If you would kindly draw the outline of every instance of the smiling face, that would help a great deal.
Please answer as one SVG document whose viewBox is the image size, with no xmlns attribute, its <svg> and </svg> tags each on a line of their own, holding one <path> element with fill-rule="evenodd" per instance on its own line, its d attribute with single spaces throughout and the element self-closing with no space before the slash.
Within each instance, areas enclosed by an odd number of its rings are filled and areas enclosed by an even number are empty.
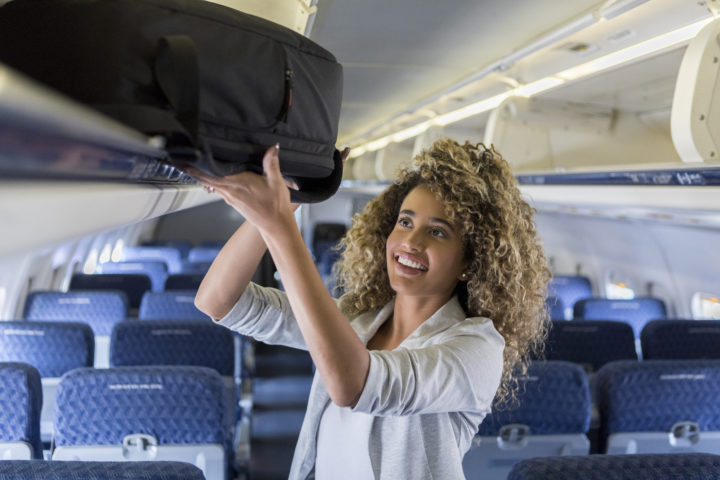
<svg viewBox="0 0 720 480">
<path fill-rule="evenodd" d="M 386 257 L 389 280 L 392 289 L 399 295 L 405 295 L 440 298 L 443 302 L 450 298 L 467 264 L 464 258 L 461 234 L 459 227 L 451 222 L 445 213 L 444 205 L 425 185 L 419 185 L 409 192 L 403 201 L 396 223 L 386 242 Z"/>
</svg>

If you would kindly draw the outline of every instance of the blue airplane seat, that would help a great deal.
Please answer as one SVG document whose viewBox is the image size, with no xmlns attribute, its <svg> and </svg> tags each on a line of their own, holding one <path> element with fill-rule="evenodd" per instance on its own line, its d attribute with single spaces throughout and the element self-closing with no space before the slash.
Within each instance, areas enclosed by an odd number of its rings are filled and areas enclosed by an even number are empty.
<svg viewBox="0 0 720 480">
<path fill-rule="evenodd" d="M 50 442 L 53 429 L 53 414 L 56 391 L 61 376 L 67 372 L 76 368 L 94 366 L 94 339 L 92 330 L 87 324 L 78 322 L 28 321 L 0 321 L 0 362 L 22 362 L 31 365 L 39 371 L 42 386 L 41 437 L 43 442 Z"/>
<path fill-rule="evenodd" d="M 606 441 L 606 453 L 612 454 L 631 453 L 681 453 L 694 452 L 719 454 L 720 449 L 720 360 L 647 360 L 642 362 L 622 361 L 607 364 L 597 372 L 598 403 L 601 413 L 601 435 Z"/>
<path fill-rule="evenodd" d="M 157 320 L 150 322 L 126 322 L 117 325 L 112 333 L 110 347 L 110 363 L 111 367 L 162 365 L 175 365 L 198 366 L 212 368 L 222 376 L 226 387 L 228 412 L 227 419 L 232 423 L 230 428 L 234 428 L 237 402 L 240 396 L 239 383 L 236 383 L 235 358 L 235 339 L 232 331 L 204 320 Z"/>
<path fill-rule="evenodd" d="M 188 463 L 182 462 L 155 461 L 141 462 L 112 462 L 66 461 L 58 462 L 39 460 L 8 460 L 0 462 L 0 477 L 4 480 L 85 480 L 129 479 L 140 480 L 205 480 L 202 470 Z"/>
<path fill-rule="evenodd" d="M 128 313 L 128 298 L 124 292 L 112 290 L 79 290 L 66 292 L 34 292 L 29 295 L 26 301 L 24 313 L 24 318 L 28 320 L 63 321 L 87 323 L 92 329 L 95 336 L 94 365 L 99 368 L 108 367 L 109 349 L 109 339 L 113 326 L 118 323 L 126 320 Z M 83 275 L 83 277 L 103 277 L 106 275 Z"/>
<path fill-rule="evenodd" d="M 663 301 L 659 299 L 650 297 L 640 297 L 633 299 L 620 299 L 590 298 L 577 301 L 574 307 L 574 317 L 590 320 L 612 320 L 625 321 L 633 327 L 635 338 L 639 339 L 642 328 L 649 320 L 662 319 L 666 318 L 666 309 Z"/>
<path fill-rule="evenodd" d="M 604 455 L 545 457 L 524 460 L 514 466 L 506 480 L 674 480 L 707 480 L 720 478 L 720 456 L 705 454 L 674 454 L 646 455 L 641 454 L 619 455 Z"/>
<path fill-rule="evenodd" d="M 531 364 L 526 375 L 521 377 L 517 403 L 495 409 L 485 417 L 463 461 L 463 470 L 468 479 L 504 479 L 514 464 L 526 458 L 559 455 L 583 455 L 589 453 L 590 443 L 586 435 L 590 427 L 591 405 L 590 392 L 586 373 L 579 365 L 558 361 L 536 361 Z"/>
<path fill-rule="evenodd" d="M 698 320 L 672 319 L 670 320 L 654 320 L 647 323 L 641 333 L 641 344 L 644 359 L 720 359 L 720 320 Z"/>
<path fill-rule="evenodd" d="M 548 285 L 548 296 L 558 298 L 563 306 L 564 310 L 564 317 L 559 318 L 571 319 L 573 315 L 573 306 L 578 300 L 592 296 L 592 286 L 590 281 L 587 277 L 578 275 L 554 275 Z"/>
<path fill-rule="evenodd" d="M 182 259 L 186 259 L 193 245 L 189 241 L 181 240 L 155 240 L 153 241 L 145 241 L 141 243 L 140 247 L 169 247 L 178 250 Z"/>
<path fill-rule="evenodd" d="M 40 431 L 40 415 L 43 401 L 40 374 L 35 368 L 28 364 L 17 362 L 0 363 L 0 459 L 5 460 L 17 459 L 22 460 L 35 458 L 42 459 L 43 455 Z"/>
<path fill-rule="evenodd" d="M 185 461 L 194 464 L 202 470 L 207 480 L 226 480 L 232 453 L 232 437 L 228 425 L 225 386 L 221 377 L 215 370 L 204 367 L 176 366 L 147 366 L 143 367 L 121 367 L 106 369 L 76 369 L 63 376 L 57 392 L 53 460 L 136 461 L 146 460 Z"/>
<path fill-rule="evenodd" d="M 607 363 L 619 360 L 637 360 L 637 354 L 635 348 L 634 334 L 631 326 L 625 322 L 615 321 L 580 320 L 562 321 L 553 320 L 551 324 L 547 341 L 545 353 L 547 360 L 562 360 L 580 364 L 589 374 L 594 372 Z"/>
<path fill-rule="evenodd" d="M 140 306 L 138 316 L 139 320 L 167 320 L 171 319 L 188 320 L 201 320 L 210 321 L 209 317 L 195 307 L 194 302 L 196 290 L 171 290 L 173 291 L 155 292 L 146 292 L 143 297 Z"/>
<path fill-rule="evenodd" d="M 157 261 L 125 261 L 121 262 L 111 262 L 100 264 L 97 268 L 97 273 L 104 274 L 142 274 L 146 275 L 151 279 L 152 291 L 162 291 L 168 274 L 166 263 Z"/>
<path fill-rule="evenodd" d="M 126 261 L 159 261 L 164 262 L 167 266 L 168 273 L 180 273 L 182 262 L 182 256 L 181 251 L 176 248 L 169 246 L 130 246 L 124 248 L 121 255 L 121 260 Z"/>
<path fill-rule="evenodd" d="M 200 274 L 202 275 L 206 274 L 213 262 L 199 262 L 195 261 L 183 260 L 179 274 Z"/>
<path fill-rule="evenodd" d="M 198 246 L 191 249 L 188 255 L 188 261 L 193 262 L 212 262 L 221 250 L 222 246 Z"/>
<path fill-rule="evenodd" d="M 126 319 L 128 312 L 128 298 L 122 291 L 71 291 L 67 292 L 51 291 L 37 291 L 29 294 L 25 303 L 24 318 L 28 320 L 72 321 L 88 323 L 96 336 L 109 336 L 113 327 L 117 323 Z"/>
<path fill-rule="evenodd" d="M 164 290 L 166 291 L 173 290 L 190 290 L 197 291 L 205 275 L 204 273 L 184 273 L 180 274 L 172 274 L 167 277 Z"/>
<path fill-rule="evenodd" d="M 75 274 L 72 276 L 69 288 L 70 291 L 83 291 L 87 290 L 100 291 L 110 290 L 123 292 L 126 296 L 128 305 L 131 310 L 135 310 L 139 307 L 142 296 L 145 292 L 152 290 L 152 281 L 146 274 L 116 274 L 108 273 L 106 274 Z"/>
<path fill-rule="evenodd" d="M 562 301 L 559 297 L 552 296 L 546 298 L 546 305 L 549 313 L 552 320 L 565 320 L 565 308 Z"/>
</svg>

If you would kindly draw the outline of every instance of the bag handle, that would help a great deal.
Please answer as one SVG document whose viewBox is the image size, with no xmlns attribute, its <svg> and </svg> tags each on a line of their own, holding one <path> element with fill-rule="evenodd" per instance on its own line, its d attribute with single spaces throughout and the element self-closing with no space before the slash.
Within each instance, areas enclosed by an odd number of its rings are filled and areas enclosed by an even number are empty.
<svg viewBox="0 0 720 480">
<path fill-rule="evenodd" d="M 158 39 L 154 67 L 155 79 L 175 112 L 176 118 L 184 128 L 189 141 L 192 145 L 197 147 L 199 116 L 199 68 L 197 51 L 193 39 L 186 35 L 168 35 Z"/>
<path fill-rule="evenodd" d="M 290 189 L 291 202 L 300 203 L 314 203 L 326 200 L 336 193 L 342 180 L 343 172 L 343 163 L 341 153 L 335 148 L 333 155 L 334 167 L 332 172 L 329 176 L 321 178 L 314 178 L 302 177 L 304 178 L 293 177 L 300 190 Z"/>
</svg>

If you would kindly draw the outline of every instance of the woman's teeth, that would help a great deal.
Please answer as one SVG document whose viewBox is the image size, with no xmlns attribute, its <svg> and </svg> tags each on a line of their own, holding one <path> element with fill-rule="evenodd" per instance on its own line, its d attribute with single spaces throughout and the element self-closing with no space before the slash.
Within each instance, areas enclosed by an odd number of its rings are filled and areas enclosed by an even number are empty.
<svg viewBox="0 0 720 480">
<path fill-rule="evenodd" d="M 417 269 L 423 271 L 427 271 L 427 268 L 424 266 L 407 258 L 398 255 L 397 259 L 398 263 L 402 265 Z"/>
</svg>

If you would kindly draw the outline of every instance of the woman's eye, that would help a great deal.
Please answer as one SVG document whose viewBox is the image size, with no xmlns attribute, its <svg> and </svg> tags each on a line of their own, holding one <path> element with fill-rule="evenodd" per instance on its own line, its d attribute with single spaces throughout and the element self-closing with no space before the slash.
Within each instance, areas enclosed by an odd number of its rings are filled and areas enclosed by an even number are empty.
<svg viewBox="0 0 720 480">
<path fill-rule="evenodd" d="M 397 223 L 399 225 L 402 227 L 409 228 L 411 225 L 411 223 L 409 219 L 405 218 L 400 218 Z"/>
<path fill-rule="evenodd" d="M 439 228 L 434 228 L 430 231 L 432 235 L 440 238 L 444 238 L 447 237 L 445 231 Z"/>
</svg>

